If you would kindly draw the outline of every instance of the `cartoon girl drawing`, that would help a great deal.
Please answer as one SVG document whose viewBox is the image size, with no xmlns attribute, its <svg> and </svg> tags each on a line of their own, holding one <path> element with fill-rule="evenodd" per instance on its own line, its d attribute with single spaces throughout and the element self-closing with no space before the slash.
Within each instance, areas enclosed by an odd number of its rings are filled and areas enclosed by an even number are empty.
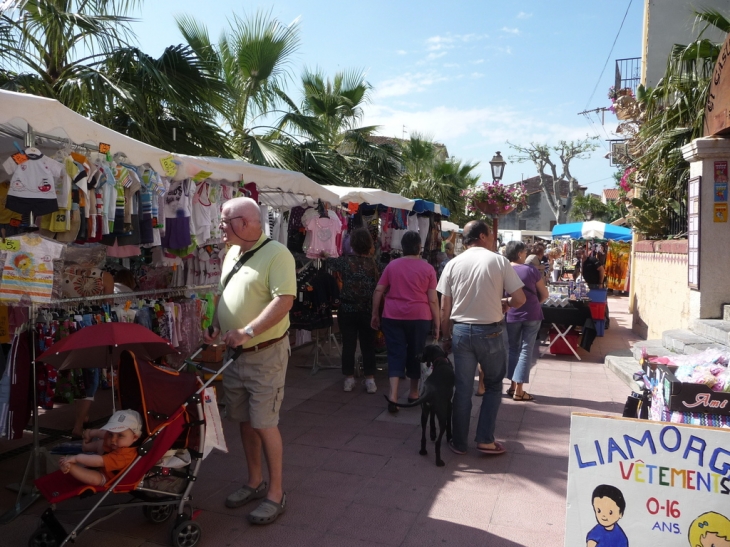
<svg viewBox="0 0 730 547">
<path fill-rule="evenodd" d="M 722 515 L 715 512 L 706 512 L 697 517 L 690 526 L 688 533 L 689 543 L 691 547 L 730 547 L 730 519 Z"/>
</svg>

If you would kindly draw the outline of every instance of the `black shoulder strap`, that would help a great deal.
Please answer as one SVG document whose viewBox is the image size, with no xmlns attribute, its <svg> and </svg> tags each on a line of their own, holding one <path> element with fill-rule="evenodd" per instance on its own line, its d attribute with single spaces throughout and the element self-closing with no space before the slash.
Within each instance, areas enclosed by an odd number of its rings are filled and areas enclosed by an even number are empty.
<svg viewBox="0 0 730 547">
<path fill-rule="evenodd" d="M 222 282 L 221 294 L 227 285 L 230 280 L 240 269 L 256 252 L 262 248 L 272 240 L 268 237 L 261 245 L 254 249 L 248 251 L 241 255 L 238 260 L 233 267 L 226 277 Z"/>
</svg>

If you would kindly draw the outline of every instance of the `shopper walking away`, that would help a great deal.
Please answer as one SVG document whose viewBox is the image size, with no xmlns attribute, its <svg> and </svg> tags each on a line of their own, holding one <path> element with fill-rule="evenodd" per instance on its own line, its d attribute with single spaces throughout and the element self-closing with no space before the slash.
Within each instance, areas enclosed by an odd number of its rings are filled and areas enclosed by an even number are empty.
<svg viewBox="0 0 730 547">
<path fill-rule="evenodd" d="M 448 263 L 436 288 L 441 294 L 441 321 L 443 336 L 443 349 L 448 353 L 453 349 L 456 381 L 453 409 L 453 439 L 449 446 L 456 454 L 465 454 L 467 449 L 474 380 L 477 363 L 481 365 L 484 376 L 485 393 L 482 398 L 475 440 L 479 451 L 486 454 L 500 454 L 505 452 L 505 447 L 494 439 L 495 422 L 501 401 L 502 381 L 506 372 L 506 350 L 503 338 L 503 313 L 507 307 L 518 308 L 526 301 L 522 288 L 523 284 L 506 258 L 489 250 L 493 242 L 488 225 L 483 221 L 471 221 L 464 227 L 463 241 L 467 249 Z M 504 292 L 511 296 L 503 299 Z"/>
<path fill-rule="evenodd" d="M 439 317 L 435 269 L 427 262 L 420 257 L 421 241 L 419 233 L 414 231 L 407 231 L 402 238 L 403 257 L 392 261 L 386 266 L 374 292 L 371 319 L 372 329 L 382 328 L 386 340 L 390 386 L 388 410 L 392 413 L 398 412 L 397 402 L 399 379 L 404 373 L 410 379 L 409 402 L 415 401 L 419 397 L 418 386 L 420 375 L 420 356 L 424 348 L 428 334 L 432 331 L 435 338 L 439 337 Z M 385 294 L 385 303 L 381 321 L 380 314 L 380 304 Z"/>
<path fill-rule="evenodd" d="M 529 382 L 529 373 L 532 362 L 535 343 L 542 322 L 543 316 L 541 305 L 548 297 L 548 292 L 541 274 L 538 269 L 531 265 L 525 263 L 528 251 L 527 247 L 524 243 L 516 241 L 510 241 L 507 246 L 506 255 L 512 266 L 524 285 L 523 290 L 527 302 L 518 308 L 508 310 L 506 316 L 506 326 L 508 338 L 508 361 L 507 376 L 511 381 L 511 386 L 506 393 L 516 401 L 533 401 L 534 397 L 523 390 L 523 384 Z"/>
<path fill-rule="evenodd" d="M 327 264 L 331 270 L 339 273 L 342 278 L 342 289 L 340 295 L 340 306 L 337 314 L 339 329 L 342 335 L 342 372 L 345 376 L 344 391 L 351 392 L 355 384 L 354 372 L 356 347 L 359 339 L 363 363 L 363 372 L 365 379 L 365 386 L 368 393 L 375 393 L 377 389 L 374 378 L 376 368 L 375 337 L 376 331 L 371 328 L 371 313 L 373 296 L 379 277 L 378 267 L 372 255 L 374 250 L 372 239 L 368 230 L 361 227 L 350 234 L 350 245 L 356 255 L 345 255 L 335 259 L 330 259 Z"/>
<path fill-rule="evenodd" d="M 226 202 L 222 209 L 220 226 L 224 241 L 231 245 L 222 267 L 220 295 L 213 324 L 213 335 L 204 334 L 205 341 L 210 344 L 222 333 L 222 339 L 229 348 L 242 346 L 243 354 L 225 370 L 223 376 L 224 400 L 227 418 L 238 422 L 248 471 L 248 482 L 226 499 L 226 507 L 238 507 L 252 500 L 266 498 L 247 518 L 254 524 L 266 524 L 274 521 L 285 510 L 286 498 L 282 483 L 283 443 L 278 427 L 279 412 L 283 397 L 289 347 L 288 333 L 289 321 L 288 314 L 296 295 L 296 275 L 294 258 L 284 245 L 266 238 L 261 228 L 259 206 L 251 198 L 236 198 Z M 263 478 L 262 451 L 265 456 L 269 475 L 269 485 Z"/>
</svg>

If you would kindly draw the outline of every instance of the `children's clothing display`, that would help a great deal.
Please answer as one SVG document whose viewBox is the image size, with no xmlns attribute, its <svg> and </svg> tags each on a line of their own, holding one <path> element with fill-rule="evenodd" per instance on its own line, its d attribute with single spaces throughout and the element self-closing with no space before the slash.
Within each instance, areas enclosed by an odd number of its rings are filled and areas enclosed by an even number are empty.
<svg viewBox="0 0 730 547">
<path fill-rule="evenodd" d="M 25 294 L 33 301 L 37 303 L 50 302 L 52 295 L 54 275 L 53 261 L 61 256 L 64 245 L 37 235 L 23 234 L 8 239 L 17 243 L 14 250 L 7 251 L 0 289 L 0 300 L 18 301 Z"/>
<path fill-rule="evenodd" d="M 6 201 L 7 209 L 22 214 L 32 213 L 36 216 L 52 213 L 59 209 L 56 193 L 55 177 L 59 177 L 64 169 L 62 164 L 44 155 L 38 149 L 28 148 L 25 154 L 17 154 L 7 159 L 3 164 L 4 169 L 11 177 L 9 190 Z"/>
</svg>

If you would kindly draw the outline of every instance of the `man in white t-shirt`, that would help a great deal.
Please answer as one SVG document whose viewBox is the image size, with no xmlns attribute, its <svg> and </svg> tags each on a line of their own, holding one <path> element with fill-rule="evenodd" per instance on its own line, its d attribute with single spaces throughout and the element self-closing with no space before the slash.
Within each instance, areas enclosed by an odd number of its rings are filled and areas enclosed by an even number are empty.
<svg viewBox="0 0 730 547">
<path fill-rule="evenodd" d="M 470 221 L 463 229 L 463 240 L 466 250 L 447 263 L 436 288 L 441 295 L 441 323 L 443 348 L 448 354 L 453 348 L 456 382 L 453 403 L 453 438 L 449 445 L 456 454 L 466 454 L 476 366 L 480 365 L 484 375 L 485 392 L 482 400 L 475 440 L 479 451 L 486 454 L 500 454 L 505 452 L 504 446 L 494 439 L 495 421 L 501 401 L 502 381 L 506 372 L 506 350 L 502 335 L 504 310 L 508 307 L 518 308 L 527 300 L 522 290 L 523 284 L 507 258 L 490 251 L 493 242 L 488 225 L 483 221 Z M 505 292 L 511 296 L 503 299 Z"/>
</svg>

